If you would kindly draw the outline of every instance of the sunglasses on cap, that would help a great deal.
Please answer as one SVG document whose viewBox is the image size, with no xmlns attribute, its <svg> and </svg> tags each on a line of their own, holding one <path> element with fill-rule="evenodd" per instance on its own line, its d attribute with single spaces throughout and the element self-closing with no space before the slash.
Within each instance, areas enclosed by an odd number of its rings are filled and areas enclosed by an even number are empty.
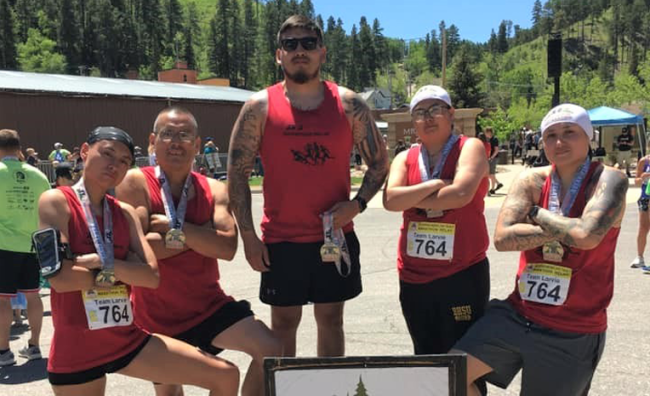
<svg viewBox="0 0 650 396">
<path fill-rule="evenodd" d="M 284 51 L 290 52 L 294 51 L 298 48 L 298 44 L 300 44 L 304 50 L 309 51 L 315 50 L 319 46 L 319 42 L 317 37 L 305 37 L 301 38 L 285 38 L 280 41 L 281 47 Z"/>
</svg>

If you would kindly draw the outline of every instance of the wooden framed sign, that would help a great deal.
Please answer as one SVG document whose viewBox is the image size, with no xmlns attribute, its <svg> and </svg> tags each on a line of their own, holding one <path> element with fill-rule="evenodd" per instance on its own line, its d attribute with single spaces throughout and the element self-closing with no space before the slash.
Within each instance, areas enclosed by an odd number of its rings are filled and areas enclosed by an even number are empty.
<svg viewBox="0 0 650 396">
<path fill-rule="evenodd" d="M 266 358 L 265 363 L 266 396 L 393 396 L 398 395 L 421 396 L 466 396 L 466 355 L 449 355 L 394 356 L 343 357 L 337 358 Z"/>
</svg>

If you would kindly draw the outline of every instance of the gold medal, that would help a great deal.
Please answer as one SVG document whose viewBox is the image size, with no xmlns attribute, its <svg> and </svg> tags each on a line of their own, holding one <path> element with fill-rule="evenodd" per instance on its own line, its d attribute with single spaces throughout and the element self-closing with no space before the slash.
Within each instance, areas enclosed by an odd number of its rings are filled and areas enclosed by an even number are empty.
<svg viewBox="0 0 650 396">
<path fill-rule="evenodd" d="M 113 286 L 116 281 L 114 270 L 100 270 L 100 272 L 96 275 L 95 280 L 95 284 L 99 287 L 109 287 Z"/>
<path fill-rule="evenodd" d="M 185 245 L 186 237 L 181 229 L 170 229 L 165 236 L 165 244 L 166 248 L 171 249 L 183 249 Z"/>
<path fill-rule="evenodd" d="M 557 241 L 553 241 L 548 243 L 544 244 L 542 251 L 543 251 L 543 257 L 545 261 L 555 262 L 558 263 L 562 262 L 564 254 L 564 250 L 561 244 Z"/>
<path fill-rule="evenodd" d="M 442 217 L 444 214 L 445 213 L 441 210 L 426 209 L 427 218 L 435 218 Z"/>
<path fill-rule="evenodd" d="M 336 262 L 340 260 L 341 256 L 341 251 L 339 247 L 332 242 L 328 241 L 322 246 L 320 250 L 321 258 L 323 262 Z"/>
</svg>

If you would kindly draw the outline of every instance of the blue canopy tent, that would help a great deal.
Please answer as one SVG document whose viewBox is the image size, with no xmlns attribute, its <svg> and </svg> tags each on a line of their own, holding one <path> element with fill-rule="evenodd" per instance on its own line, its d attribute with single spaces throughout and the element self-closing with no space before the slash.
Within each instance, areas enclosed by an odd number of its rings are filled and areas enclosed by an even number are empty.
<svg viewBox="0 0 650 396">
<path fill-rule="evenodd" d="M 626 111 L 605 106 L 601 106 L 593 109 L 587 110 L 593 126 L 611 126 L 636 125 L 636 130 L 640 132 L 636 134 L 642 156 L 646 156 L 646 141 L 644 121 L 643 116 L 633 114 Z"/>
</svg>

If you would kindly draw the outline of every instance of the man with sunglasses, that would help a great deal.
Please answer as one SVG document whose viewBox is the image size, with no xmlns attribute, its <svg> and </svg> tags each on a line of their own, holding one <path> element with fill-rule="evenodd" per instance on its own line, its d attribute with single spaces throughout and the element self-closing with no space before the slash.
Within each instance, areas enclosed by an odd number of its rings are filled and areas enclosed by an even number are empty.
<svg viewBox="0 0 650 396">
<path fill-rule="evenodd" d="M 413 125 L 421 143 L 397 155 L 393 161 L 384 195 L 384 207 L 390 211 L 402 211 L 404 219 L 400 235 L 397 264 L 400 281 L 400 303 L 414 346 L 414 354 L 446 354 L 455 343 L 484 312 L 484 306 L 488 303 L 490 285 L 488 260 L 486 256 L 489 240 L 484 213 L 484 199 L 488 186 L 488 169 L 485 148 L 479 139 L 456 135 L 453 129 L 454 110 L 448 92 L 439 86 L 427 85 L 417 91 L 410 104 Z"/>
<path fill-rule="evenodd" d="M 168 335 L 186 342 L 214 355 L 225 349 L 242 351 L 251 356 L 252 360 L 240 393 L 245 396 L 260 396 L 264 394 L 263 357 L 281 355 L 280 345 L 266 325 L 255 318 L 247 301 L 236 301 L 223 291 L 219 283 L 218 259 L 233 260 L 237 245 L 237 232 L 234 220 L 230 212 L 226 187 L 223 183 L 191 171 L 195 155 L 202 148 L 196 120 L 188 110 L 178 107 L 164 109 L 158 116 L 150 140 L 156 155 L 158 166 L 131 170 L 116 190 L 118 198 L 134 206 L 142 224 L 143 229 L 159 263 L 160 285 L 157 290 L 135 287 L 132 296 L 136 323 L 148 331 Z M 172 384 L 155 384 L 157 396 L 180 394 L 180 386 Z"/>
<path fill-rule="evenodd" d="M 284 81 L 255 94 L 246 102 L 234 127 L 230 145 L 228 175 L 231 204 L 241 232 L 247 260 L 254 270 L 261 272 L 260 299 L 271 306 L 272 330 L 282 342 L 284 356 L 294 356 L 296 352 L 296 332 L 302 316 L 302 306 L 313 302 L 318 332 L 318 356 L 340 356 L 345 354 L 344 343 L 343 317 L 344 302 L 361 294 L 361 284 L 358 240 L 353 230 L 352 219 L 366 208 L 367 204 L 380 188 L 387 172 L 387 153 L 368 106 L 356 93 L 320 78 L 320 70 L 326 55 L 321 28 L 313 21 L 303 16 L 296 15 L 287 19 L 279 29 L 276 60 L 284 72 Z M 258 152 L 265 170 L 264 192 L 264 214 L 261 227 L 262 239 L 257 236 L 251 212 L 251 195 L 248 180 Z M 354 144 L 368 166 L 362 185 L 354 198 L 350 200 L 350 174 L 349 159 Z"/>
</svg>

